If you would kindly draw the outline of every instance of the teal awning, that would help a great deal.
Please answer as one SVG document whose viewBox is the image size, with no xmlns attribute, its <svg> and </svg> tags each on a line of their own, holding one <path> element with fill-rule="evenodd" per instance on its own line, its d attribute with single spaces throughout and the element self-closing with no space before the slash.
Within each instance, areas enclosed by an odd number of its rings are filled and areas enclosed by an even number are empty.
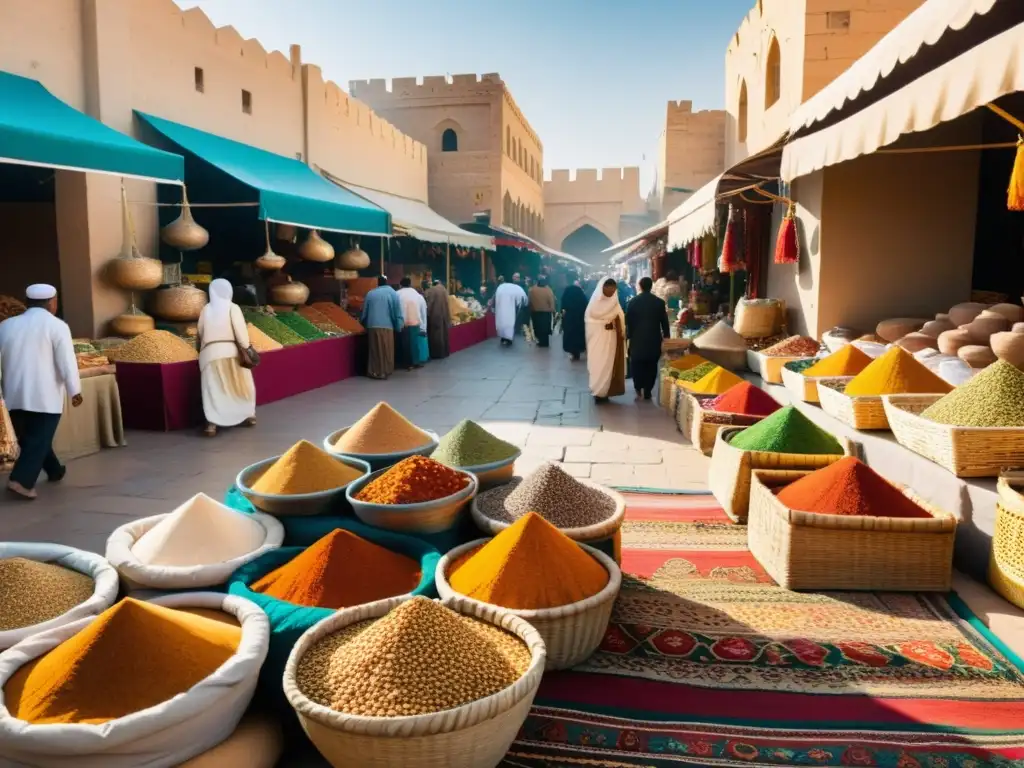
<svg viewBox="0 0 1024 768">
<path fill-rule="evenodd" d="M 155 149 L 111 128 L 68 105 L 53 95 L 38 81 L 0 71 L 0 163 L 6 163 L 108 173 L 180 184 L 184 178 L 184 161 L 181 156 Z"/>
<path fill-rule="evenodd" d="M 391 235 L 390 215 L 378 206 L 325 179 L 301 161 L 136 111 L 138 118 L 174 144 L 251 188 L 258 194 L 260 219 L 328 231 L 381 236 Z"/>
</svg>

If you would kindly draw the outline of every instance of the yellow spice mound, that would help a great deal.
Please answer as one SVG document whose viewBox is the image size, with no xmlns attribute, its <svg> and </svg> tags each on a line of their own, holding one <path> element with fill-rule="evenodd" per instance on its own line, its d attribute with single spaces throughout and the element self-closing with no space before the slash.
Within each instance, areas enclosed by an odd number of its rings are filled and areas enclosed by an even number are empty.
<svg viewBox="0 0 1024 768">
<path fill-rule="evenodd" d="M 855 376 L 864 370 L 873 361 L 870 357 L 853 344 L 847 344 L 835 352 L 820 360 L 802 371 L 802 375 L 806 377 Z"/>
<path fill-rule="evenodd" d="M 249 337 L 250 343 L 256 351 L 261 353 L 265 352 L 274 351 L 283 348 L 283 345 L 273 339 L 264 332 L 251 323 L 247 323 L 247 330 Z"/>
<path fill-rule="evenodd" d="M 708 394 L 717 395 L 722 394 L 734 386 L 744 381 L 733 372 L 721 367 L 717 367 L 697 381 L 693 382 L 680 381 L 679 385 L 691 392 L 697 394 Z"/>
<path fill-rule="evenodd" d="M 308 441 L 302 440 L 294 445 L 273 464 L 253 485 L 253 490 L 259 493 L 289 495 L 315 493 L 339 488 L 362 476 L 362 472 L 336 459 Z"/>
<path fill-rule="evenodd" d="M 348 452 L 356 454 L 382 454 L 415 449 L 423 446 L 430 442 L 431 438 L 385 402 L 380 402 L 342 435 L 333 446 L 335 450 L 344 453 Z"/>
<path fill-rule="evenodd" d="M 952 386 L 921 363 L 910 353 L 897 346 L 893 346 L 882 355 L 874 360 L 850 381 L 845 388 L 845 394 L 852 396 L 878 396 L 892 394 L 944 394 L 952 391 Z"/>
</svg>

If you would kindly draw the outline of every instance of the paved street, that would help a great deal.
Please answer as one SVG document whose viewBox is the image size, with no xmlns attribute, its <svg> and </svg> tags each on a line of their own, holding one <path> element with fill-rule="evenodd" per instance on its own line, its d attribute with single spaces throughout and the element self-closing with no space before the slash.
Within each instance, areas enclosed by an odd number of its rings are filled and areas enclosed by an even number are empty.
<svg viewBox="0 0 1024 768">
<path fill-rule="evenodd" d="M 653 403 L 634 403 L 632 394 L 597 408 L 588 394 L 585 363 L 572 364 L 560 349 L 560 337 L 554 337 L 552 348 L 544 350 L 518 341 L 513 349 L 501 349 L 494 339 L 412 373 L 399 372 L 386 383 L 356 378 L 258 409 L 258 428 L 229 430 L 212 440 L 190 433 L 128 433 L 128 447 L 104 452 L 69 463 L 68 475 L 60 485 L 39 484 L 39 499 L 31 504 L 0 497 L 0 540 L 53 541 L 102 552 L 108 533 L 126 520 L 167 512 L 200 490 L 219 499 L 242 466 L 281 452 L 303 437 L 319 445 L 324 435 L 353 422 L 380 400 L 386 400 L 420 426 L 444 433 L 463 418 L 475 419 L 525 451 L 516 468 L 522 474 L 546 460 L 560 461 L 573 474 L 609 484 L 693 489 L 705 487 L 707 460 L 683 441 L 670 418 Z"/>
</svg>

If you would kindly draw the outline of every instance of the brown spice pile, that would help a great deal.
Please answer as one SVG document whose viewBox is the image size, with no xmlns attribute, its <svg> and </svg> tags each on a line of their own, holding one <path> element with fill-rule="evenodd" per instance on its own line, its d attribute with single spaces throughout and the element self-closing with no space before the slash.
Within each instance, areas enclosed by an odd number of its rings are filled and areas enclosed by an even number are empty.
<svg viewBox="0 0 1024 768">
<path fill-rule="evenodd" d="M 380 402 L 344 433 L 333 445 L 335 452 L 362 455 L 384 454 L 402 451 L 409 451 L 426 446 L 431 442 L 430 436 L 385 402 Z"/>
<path fill-rule="evenodd" d="M 413 504 L 441 499 L 459 492 L 471 483 L 466 475 L 427 457 L 416 455 L 402 460 L 386 472 L 369 483 L 356 495 L 357 500 L 379 504 Z"/>
<path fill-rule="evenodd" d="M 761 351 L 763 355 L 773 357 L 813 357 L 818 353 L 820 346 L 816 340 L 796 335 L 785 339 Z"/>
</svg>

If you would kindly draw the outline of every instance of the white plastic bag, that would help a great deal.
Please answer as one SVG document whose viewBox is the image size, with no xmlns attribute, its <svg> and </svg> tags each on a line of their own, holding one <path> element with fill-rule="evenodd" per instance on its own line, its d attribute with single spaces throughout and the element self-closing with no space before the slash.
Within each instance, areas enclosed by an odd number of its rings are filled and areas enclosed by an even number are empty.
<svg viewBox="0 0 1024 768">
<path fill-rule="evenodd" d="M 100 555 L 66 546 L 46 543 L 0 543 L 0 559 L 19 557 L 31 560 L 63 566 L 90 576 L 95 582 L 93 594 L 90 598 L 62 615 L 48 621 L 22 628 L 0 631 L 0 652 L 33 635 L 101 613 L 116 601 L 118 592 L 118 576 L 113 567 Z"/>
<path fill-rule="evenodd" d="M 221 610 L 234 615 L 241 625 L 241 639 L 236 653 L 206 679 L 167 702 L 99 725 L 79 724 L 34 725 L 13 717 L 4 704 L 2 690 L 16 670 L 46 653 L 87 626 L 93 616 L 31 637 L 0 654 L 0 757 L 2 768 L 172 768 L 214 747 L 234 732 L 254 693 L 258 675 L 269 648 L 269 622 L 263 611 L 250 601 L 235 596 L 212 593 L 186 593 L 156 598 L 152 603 L 171 608 L 202 608 Z"/>
</svg>

